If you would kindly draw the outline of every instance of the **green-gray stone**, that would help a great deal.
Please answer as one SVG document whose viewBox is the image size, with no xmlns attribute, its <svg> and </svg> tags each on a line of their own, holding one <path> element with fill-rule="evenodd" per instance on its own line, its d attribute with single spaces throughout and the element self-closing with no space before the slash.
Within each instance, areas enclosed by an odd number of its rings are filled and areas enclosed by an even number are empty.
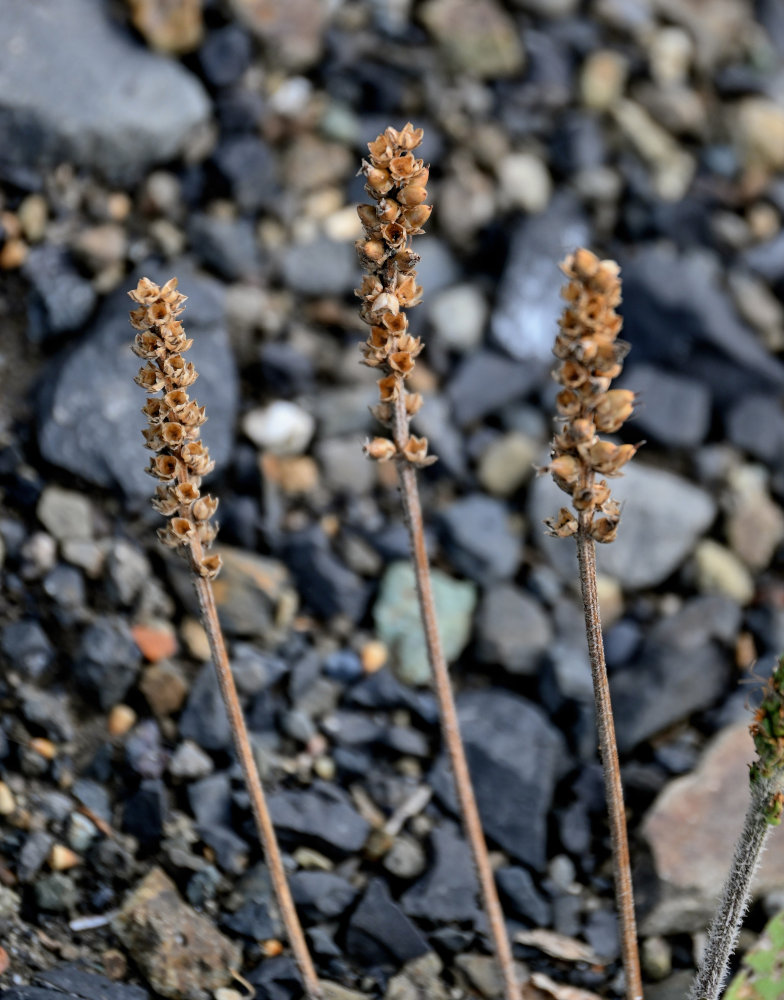
<svg viewBox="0 0 784 1000">
<path fill-rule="evenodd" d="M 409 563 L 400 561 L 392 564 L 383 575 L 379 596 L 373 611 L 378 636 L 389 648 L 394 669 L 402 681 L 411 685 L 426 684 L 431 679 L 423 629 L 421 623 L 413 570 Z M 477 598 L 476 587 L 472 582 L 456 580 L 437 570 L 432 570 L 432 579 L 437 618 L 445 656 L 448 661 L 457 658 L 466 646 L 471 632 L 472 617 Z"/>
</svg>

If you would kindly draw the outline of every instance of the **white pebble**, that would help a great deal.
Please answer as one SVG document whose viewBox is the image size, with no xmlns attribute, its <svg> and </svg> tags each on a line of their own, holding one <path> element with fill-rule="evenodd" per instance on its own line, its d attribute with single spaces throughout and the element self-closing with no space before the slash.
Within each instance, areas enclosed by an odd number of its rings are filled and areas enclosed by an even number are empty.
<svg viewBox="0 0 784 1000">
<path fill-rule="evenodd" d="M 282 456 L 300 455 L 305 451 L 314 433 L 315 423 L 313 416 L 295 403 L 284 401 L 276 401 L 268 406 L 252 410 L 243 418 L 243 429 L 245 433 L 256 446 L 265 451 Z"/>
</svg>

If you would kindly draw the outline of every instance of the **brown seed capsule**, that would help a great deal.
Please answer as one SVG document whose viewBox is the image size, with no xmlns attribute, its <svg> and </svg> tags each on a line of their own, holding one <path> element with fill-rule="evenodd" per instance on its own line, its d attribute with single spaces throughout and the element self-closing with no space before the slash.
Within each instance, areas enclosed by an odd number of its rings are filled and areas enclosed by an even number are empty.
<svg viewBox="0 0 784 1000">
<path fill-rule="evenodd" d="M 395 457 L 397 451 L 393 442 L 385 438 L 377 437 L 369 441 L 366 441 L 363 447 L 364 452 L 368 457 L 384 463 Z"/>
</svg>

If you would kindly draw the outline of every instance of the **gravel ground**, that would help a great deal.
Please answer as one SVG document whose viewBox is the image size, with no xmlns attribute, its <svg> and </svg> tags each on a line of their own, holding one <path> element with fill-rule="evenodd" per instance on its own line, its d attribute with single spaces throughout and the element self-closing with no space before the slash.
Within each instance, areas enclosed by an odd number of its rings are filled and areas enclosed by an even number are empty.
<svg viewBox="0 0 784 1000">
<path fill-rule="evenodd" d="M 625 505 L 618 541 L 601 552 L 600 590 L 629 814 L 648 997 L 681 998 L 744 810 L 748 705 L 784 643 L 784 230 L 784 14 L 778 0 L 201 0 L 5 0 L 0 7 L 0 802 L 0 981 L 6 1000 L 142 1000 L 150 991 L 189 1000 L 296 997 L 297 991 L 186 572 L 157 545 L 145 458 L 126 292 L 143 273 L 160 282 L 178 274 L 212 456 L 225 568 L 215 588 L 236 676 L 310 945 L 335 1000 L 499 995 L 439 737 L 394 480 L 360 453 L 373 424 L 374 374 L 358 364 L 356 217 L 363 146 L 388 124 L 424 126 L 433 216 L 417 245 L 425 301 L 410 317 L 427 342 L 415 378 L 427 402 L 414 423 L 441 459 L 421 477 L 441 617 L 474 777 L 517 957 L 541 997 L 622 996 L 609 850 L 573 545 L 545 538 L 541 523 L 562 501 L 533 468 L 546 457 L 555 387 L 549 377 L 563 253 L 584 243 L 622 264 L 626 339 L 633 345 L 622 380 L 641 400 L 623 439 L 646 444 L 614 491 Z M 784 837 L 772 838 L 748 925 L 756 929 L 784 903 Z"/>
</svg>

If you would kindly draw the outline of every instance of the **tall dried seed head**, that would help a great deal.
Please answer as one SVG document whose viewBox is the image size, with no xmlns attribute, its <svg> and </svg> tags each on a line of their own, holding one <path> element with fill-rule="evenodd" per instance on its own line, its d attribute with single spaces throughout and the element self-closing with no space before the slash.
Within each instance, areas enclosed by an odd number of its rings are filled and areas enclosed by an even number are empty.
<svg viewBox="0 0 784 1000">
<path fill-rule="evenodd" d="M 408 123 L 400 130 L 389 127 L 368 145 L 369 157 L 362 161 L 361 171 L 366 178 L 365 190 L 375 203 L 358 206 L 358 213 L 366 235 L 356 243 L 357 254 L 366 273 L 356 294 L 361 300 L 360 316 L 371 328 L 368 338 L 361 346 L 365 365 L 379 369 L 379 404 L 372 412 L 387 427 L 394 424 L 406 426 L 405 432 L 393 434 L 394 441 L 377 438 L 365 444 L 365 454 L 379 461 L 394 459 L 422 467 L 437 460 L 428 454 L 427 439 L 408 436 L 408 423 L 421 405 L 421 398 L 408 390 L 406 383 L 414 371 L 416 358 L 422 349 L 421 341 L 408 333 L 408 321 L 405 311 L 421 302 L 422 290 L 417 284 L 415 266 L 419 258 L 410 248 L 411 237 L 420 233 L 431 212 L 431 207 L 425 204 L 429 169 L 413 152 L 421 143 L 423 131 Z"/>
<path fill-rule="evenodd" d="M 550 472 L 559 488 L 571 495 L 573 505 L 595 541 L 606 543 L 614 540 L 620 518 L 620 507 L 612 498 L 605 478 L 597 481 L 597 476 L 618 477 L 623 467 L 635 453 L 639 445 L 619 445 L 599 438 L 598 433 L 616 433 L 633 411 L 635 396 L 630 390 L 608 388 L 620 371 L 630 345 L 617 338 L 623 322 L 615 310 L 621 300 L 620 268 L 614 261 L 600 259 L 588 249 L 580 248 L 564 260 L 561 267 L 569 280 L 562 293 L 566 305 L 560 320 L 554 351 L 559 363 L 552 375 L 562 387 L 556 399 L 559 427 L 552 444 L 550 465 L 539 471 Z M 566 508 L 562 508 L 557 517 L 546 520 L 550 535 L 566 537 L 577 532 L 578 519 Z"/>
<path fill-rule="evenodd" d="M 141 411 L 148 417 L 149 427 L 143 431 L 146 447 L 155 452 L 147 471 L 160 482 L 152 502 L 153 507 L 171 520 L 157 533 L 163 544 L 180 550 L 200 576 L 214 578 L 218 574 L 221 562 L 217 554 L 204 555 L 216 536 L 218 526 L 209 523 L 218 505 L 217 499 L 200 493 L 201 478 L 214 468 L 208 450 L 200 439 L 200 427 L 207 419 L 203 408 L 190 399 L 186 390 L 197 378 L 195 368 L 181 356 L 192 346 L 177 317 L 182 313 L 186 296 L 177 291 L 177 279 L 173 278 L 162 287 L 143 277 L 129 295 L 139 306 L 130 313 L 131 325 L 138 331 L 132 349 L 140 357 L 146 360 L 135 380 L 151 397 Z"/>
</svg>

